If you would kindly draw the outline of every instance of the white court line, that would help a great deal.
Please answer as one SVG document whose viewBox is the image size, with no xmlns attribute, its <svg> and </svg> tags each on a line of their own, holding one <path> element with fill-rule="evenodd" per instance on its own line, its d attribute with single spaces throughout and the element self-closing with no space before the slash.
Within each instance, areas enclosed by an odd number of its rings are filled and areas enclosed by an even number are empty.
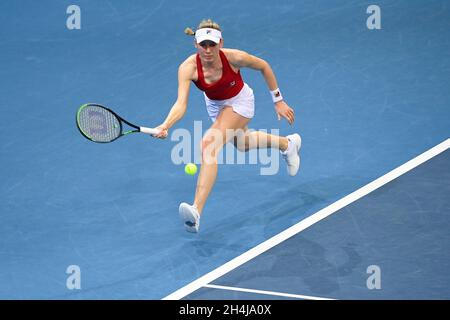
<svg viewBox="0 0 450 320">
<path fill-rule="evenodd" d="M 215 285 L 208 284 L 203 287 L 206 287 L 216 289 L 234 291 L 251 293 L 255 293 L 259 294 L 286 297 L 301 299 L 312 300 L 336 300 L 334 299 L 304 295 L 292 294 L 277 292 L 268 291 L 251 289 L 235 287 L 216 285 Z"/>
<path fill-rule="evenodd" d="M 355 201 L 395 179 L 446 150 L 450 147 L 450 137 L 443 142 L 418 156 L 350 194 L 292 226 L 228 262 L 163 298 L 162 300 L 179 300 L 236 268 L 307 228 L 332 214 Z"/>
</svg>

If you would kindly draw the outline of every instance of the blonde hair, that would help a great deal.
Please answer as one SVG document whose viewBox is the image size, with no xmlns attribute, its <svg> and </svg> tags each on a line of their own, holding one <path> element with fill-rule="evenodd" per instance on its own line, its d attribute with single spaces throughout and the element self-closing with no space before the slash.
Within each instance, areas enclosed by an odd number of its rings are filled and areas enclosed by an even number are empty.
<svg viewBox="0 0 450 320">
<path fill-rule="evenodd" d="M 208 28 L 212 28 L 221 31 L 220 25 L 210 19 L 203 19 L 198 26 L 197 29 Z M 187 27 L 184 31 L 185 34 L 187 35 L 194 36 L 195 34 L 195 33 L 191 28 Z"/>
</svg>

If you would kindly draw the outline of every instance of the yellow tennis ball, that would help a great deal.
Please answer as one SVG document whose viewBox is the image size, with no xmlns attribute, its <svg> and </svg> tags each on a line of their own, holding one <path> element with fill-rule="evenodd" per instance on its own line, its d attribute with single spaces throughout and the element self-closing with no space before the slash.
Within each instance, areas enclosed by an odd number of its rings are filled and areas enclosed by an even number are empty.
<svg viewBox="0 0 450 320">
<path fill-rule="evenodd" d="M 185 165 L 185 173 L 189 175 L 195 175 L 197 171 L 197 166 L 193 163 L 189 163 Z"/>
</svg>

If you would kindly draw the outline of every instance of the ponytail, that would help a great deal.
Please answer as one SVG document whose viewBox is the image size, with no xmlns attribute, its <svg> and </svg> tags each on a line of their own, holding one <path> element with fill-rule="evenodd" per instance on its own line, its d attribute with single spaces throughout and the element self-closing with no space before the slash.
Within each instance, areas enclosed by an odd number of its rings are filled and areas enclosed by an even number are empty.
<svg viewBox="0 0 450 320">
<path fill-rule="evenodd" d="M 189 36 L 194 36 L 195 34 L 195 33 L 191 28 L 187 27 L 184 31 L 185 34 Z"/>
</svg>

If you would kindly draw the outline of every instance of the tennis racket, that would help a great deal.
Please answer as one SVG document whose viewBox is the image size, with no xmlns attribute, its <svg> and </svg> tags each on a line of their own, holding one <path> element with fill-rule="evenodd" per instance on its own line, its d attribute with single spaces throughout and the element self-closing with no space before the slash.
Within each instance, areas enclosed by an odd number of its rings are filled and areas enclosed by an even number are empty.
<svg viewBox="0 0 450 320">
<path fill-rule="evenodd" d="M 156 134 L 160 131 L 154 128 L 140 127 L 135 125 L 122 118 L 113 111 L 101 105 L 92 103 L 81 105 L 76 115 L 76 121 L 78 129 L 84 137 L 94 142 L 101 143 L 108 143 L 114 141 L 120 137 L 133 133 L 141 132 L 152 135 L 152 134 Z M 124 132 L 123 124 L 129 125 L 132 129 Z"/>
</svg>

